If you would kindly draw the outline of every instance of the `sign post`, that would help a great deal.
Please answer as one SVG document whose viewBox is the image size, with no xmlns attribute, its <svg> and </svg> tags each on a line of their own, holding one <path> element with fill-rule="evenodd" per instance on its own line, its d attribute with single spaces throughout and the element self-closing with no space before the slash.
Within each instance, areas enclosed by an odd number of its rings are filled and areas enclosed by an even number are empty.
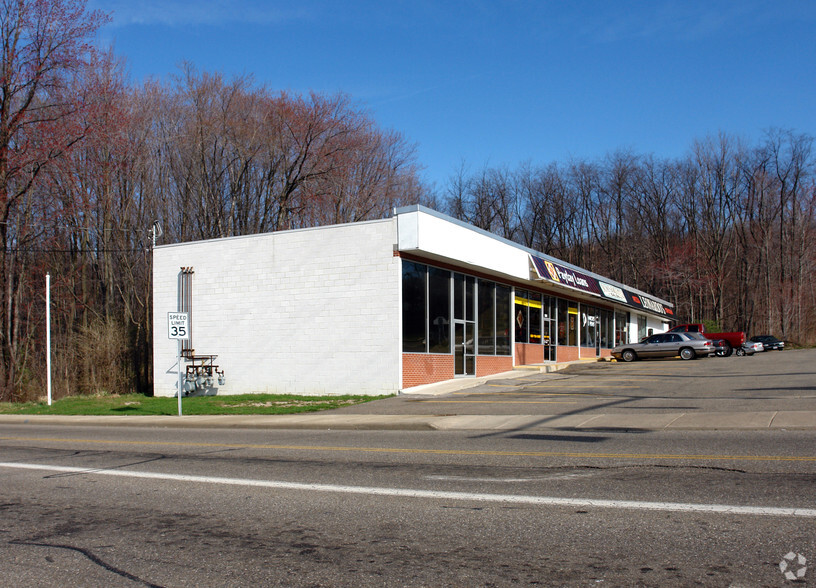
<svg viewBox="0 0 816 588">
<path fill-rule="evenodd" d="M 182 366 L 181 362 L 182 356 L 182 340 L 188 338 L 189 330 L 189 314 L 185 312 L 168 312 L 168 338 L 178 340 L 178 346 L 177 360 L 178 370 L 178 383 L 177 387 L 178 409 L 179 416 L 182 416 L 182 403 L 183 385 Z"/>
<path fill-rule="evenodd" d="M 50 299 L 50 273 L 46 273 L 46 328 L 47 364 L 47 400 L 48 406 L 52 406 L 52 379 L 51 356 L 51 313 L 50 308 L 51 304 Z"/>
</svg>

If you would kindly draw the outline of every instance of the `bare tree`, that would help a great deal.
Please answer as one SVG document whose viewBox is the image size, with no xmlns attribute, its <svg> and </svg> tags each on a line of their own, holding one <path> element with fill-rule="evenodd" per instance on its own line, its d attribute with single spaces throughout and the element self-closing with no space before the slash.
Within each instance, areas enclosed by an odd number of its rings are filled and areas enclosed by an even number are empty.
<svg viewBox="0 0 816 588">
<path fill-rule="evenodd" d="M 571 161 L 567 166 L 522 164 L 514 171 L 488 169 L 469 175 L 463 168 L 449 184 L 448 203 L 452 215 L 505 236 L 500 211 L 515 209 L 517 216 L 512 225 L 514 240 L 675 301 L 680 320 L 711 320 L 726 328 L 775 332 L 803 342 L 816 342 L 816 279 L 812 278 L 816 257 L 816 219 L 814 215 L 815 171 L 811 137 L 773 129 L 755 149 L 747 149 L 740 140 L 723 134 L 694 142 L 688 156 L 677 160 L 659 160 L 626 152 L 616 153 L 601 162 Z M 512 189 L 503 191 L 500 177 L 512 178 Z"/>
<path fill-rule="evenodd" d="M 21 387 L 32 339 L 23 333 L 28 311 L 23 301 L 28 300 L 28 261 L 24 252 L 36 227 L 31 222 L 31 215 L 38 206 L 33 190 L 43 171 L 84 137 L 86 130 L 76 115 L 86 106 L 70 87 L 69 78 L 88 63 L 95 51 L 86 43 L 108 17 L 98 11 L 87 11 L 82 0 L 3 0 L 0 9 L 0 153 L 0 269 L 2 282 L 0 324 L 0 400 L 15 398 Z"/>
</svg>

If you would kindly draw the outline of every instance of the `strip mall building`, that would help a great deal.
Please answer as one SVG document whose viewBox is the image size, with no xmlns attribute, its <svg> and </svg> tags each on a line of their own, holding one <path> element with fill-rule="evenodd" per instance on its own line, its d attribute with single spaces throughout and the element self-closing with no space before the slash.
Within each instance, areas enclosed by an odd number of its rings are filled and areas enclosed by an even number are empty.
<svg viewBox="0 0 816 588">
<path fill-rule="evenodd" d="M 154 248 L 154 393 L 158 396 L 176 395 L 179 349 L 185 391 L 211 394 L 264 393 L 383 395 L 452 379 L 483 376 L 512 370 L 515 366 L 608 356 L 615 343 L 638 340 L 650 332 L 664 332 L 673 314 L 672 304 L 422 207 L 397 208 L 390 219 L 161 246 Z M 188 312 L 189 338 L 179 341 L 168 337 L 168 313 Z"/>
</svg>

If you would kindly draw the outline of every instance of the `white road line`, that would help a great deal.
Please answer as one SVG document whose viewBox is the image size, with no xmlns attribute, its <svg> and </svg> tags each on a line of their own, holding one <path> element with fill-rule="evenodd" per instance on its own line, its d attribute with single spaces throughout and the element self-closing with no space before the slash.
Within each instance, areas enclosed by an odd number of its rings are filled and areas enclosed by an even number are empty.
<svg viewBox="0 0 816 588">
<path fill-rule="evenodd" d="M 600 508 L 679 512 L 816 518 L 816 509 L 802 508 L 740 506 L 736 505 L 702 504 L 572 498 L 442 491 L 318 484 L 174 474 L 86 468 L 9 462 L 0 462 L 0 468 L 18 469 L 105 476 L 241 486 L 354 494 L 468 501 L 590 508 Z"/>
</svg>

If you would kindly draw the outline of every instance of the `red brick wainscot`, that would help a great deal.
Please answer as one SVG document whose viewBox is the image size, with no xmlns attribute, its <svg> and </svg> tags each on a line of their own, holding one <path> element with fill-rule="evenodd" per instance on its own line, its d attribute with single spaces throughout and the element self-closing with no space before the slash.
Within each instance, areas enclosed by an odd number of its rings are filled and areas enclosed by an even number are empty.
<svg viewBox="0 0 816 588">
<path fill-rule="evenodd" d="M 476 376 L 481 377 L 513 370 L 513 358 L 510 356 L 487 356 L 481 355 L 476 357 Z"/>
<path fill-rule="evenodd" d="M 580 351 L 579 347 L 569 346 L 558 346 L 556 353 L 557 361 L 562 362 L 577 361 L 580 357 L 579 353 Z"/>
<path fill-rule="evenodd" d="M 402 370 L 403 378 L 402 388 L 409 388 L 449 380 L 455 378 L 454 367 L 454 355 L 416 354 L 402 354 L 403 366 Z M 513 370 L 513 358 L 509 356 L 476 356 L 476 376 L 481 377 Z"/>
<path fill-rule="evenodd" d="M 579 359 L 592 359 L 597 357 L 595 348 L 567 346 L 557 346 L 557 362 L 564 362 L 575 361 Z M 600 351 L 600 357 L 611 357 L 611 350 L 603 348 Z"/>
<path fill-rule="evenodd" d="M 454 356 L 450 354 L 402 354 L 402 362 L 403 388 L 407 388 L 444 381 L 454 378 Z"/>
<path fill-rule="evenodd" d="M 515 343 L 516 365 L 529 365 L 542 363 L 544 360 L 544 346 L 539 344 L 533 344 Z"/>
</svg>

